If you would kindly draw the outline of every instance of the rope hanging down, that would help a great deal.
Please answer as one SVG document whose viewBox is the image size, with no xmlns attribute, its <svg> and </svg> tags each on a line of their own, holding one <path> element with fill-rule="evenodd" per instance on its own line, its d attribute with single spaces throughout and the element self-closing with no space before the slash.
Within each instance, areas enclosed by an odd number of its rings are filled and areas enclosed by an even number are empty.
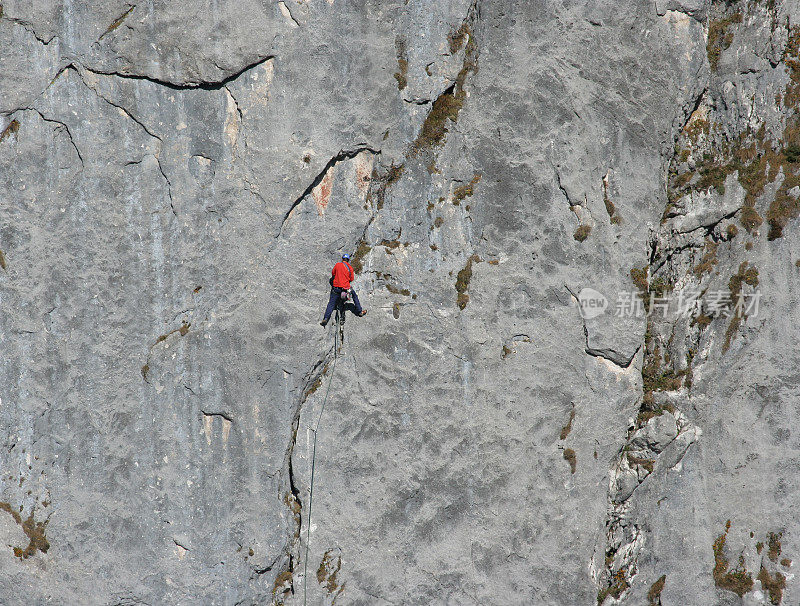
<svg viewBox="0 0 800 606">
<path fill-rule="evenodd" d="M 340 323 L 340 313 L 343 314 L 344 310 L 336 309 L 336 319 L 334 330 L 334 360 L 329 381 L 318 418 L 315 426 L 313 430 L 314 434 L 312 452 L 312 460 L 308 509 L 306 549 L 304 567 L 303 585 L 304 599 L 304 606 L 307 604 L 307 574 L 310 543 L 311 514 L 312 510 L 314 480 L 317 436 L 317 433 L 328 397 L 335 372 L 338 355 Z"/>
</svg>

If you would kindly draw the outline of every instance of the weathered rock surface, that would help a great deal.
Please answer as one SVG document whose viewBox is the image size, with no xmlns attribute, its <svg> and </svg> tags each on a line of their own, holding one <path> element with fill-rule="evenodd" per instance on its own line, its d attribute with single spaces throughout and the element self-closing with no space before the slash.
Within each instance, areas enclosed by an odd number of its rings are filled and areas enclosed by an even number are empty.
<svg viewBox="0 0 800 606">
<path fill-rule="evenodd" d="M 683 0 L 636 2 L 458 0 L 73 2 L 4 0 L 0 17 L 0 541 L 0 602 L 11 604 L 795 604 L 800 597 L 792 560 L 800 556 L 798 402 L 798 327 L 800 140 L 800 2 Z M 329 268 L 343 252 L 353 252 L 366 318 L 347 318 L 341 345 L 317 325 L 327 298 Z M 577 301 L 590 288 L 605 297 L 605 311 L 583 318 Z M 660 301 L 689 301 L 701 293 L 704 303 L 661 314 Z M 760 294 L 759 308 L 736 316 L 735 300 Z"/>
</svg>

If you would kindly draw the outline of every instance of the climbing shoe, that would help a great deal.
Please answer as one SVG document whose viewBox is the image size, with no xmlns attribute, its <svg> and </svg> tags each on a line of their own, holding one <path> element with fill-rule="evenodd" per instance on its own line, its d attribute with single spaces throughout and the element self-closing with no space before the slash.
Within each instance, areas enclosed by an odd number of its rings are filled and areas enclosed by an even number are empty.
<svg viewBox="0 0 800 606">
<path fill-rule="evenodd" d="M 359 315 L 362 317 L 366 315 L 367 314 L 367 310 L 366 309 L 362 309 L 361 313 Z"/>
<path fill-rule="evenodd" d="M 323 328 L 326 327 L 328 321 L 326 320 L 324 320 L 320 322 L 320 324 Z"/>
</svg>

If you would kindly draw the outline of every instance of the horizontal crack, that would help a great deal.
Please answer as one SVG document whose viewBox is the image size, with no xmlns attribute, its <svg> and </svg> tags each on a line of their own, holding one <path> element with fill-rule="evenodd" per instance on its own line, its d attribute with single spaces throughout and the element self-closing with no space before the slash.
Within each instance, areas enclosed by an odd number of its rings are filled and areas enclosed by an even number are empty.
<svg viewBox="0 0 800 606">
<path fill-rule="evenodd" d="M 592 348 L 588 346 L 588 331 L 584 325 L 584 333 L 587 341 L 587 345 L 585 349 L 585 353 L 594 357 L 598 357 L 606 360 L 618 367 L 626 370 L 630 365 L 642 346 L 640 344 L 633 353 L 628 357 L 623 355 L 615 350 L 608 348 L 599 349 L 597 348 Z"/>
<path fill-rule="evenodd" d="M 201 410 L 204 417 L 220 417 L 223 419 L 232 423 L 233 419 L 229 413 L 223 412 L 206 412 L 205 410 Z"/>
<path fill-rule="evenodd" d="M 220 80 L 204 80 L 181 82 L 174 82 L 149 76 L 113 71 L 95 71 L 92 73 L 118 77 L 124 79 L 148 81 L 161 86 L 176 90 L 220 90 L 227 84 L 234 81 L 247 71 L 275 58 L 274 54 L 260 58 L 244 67 L 238 71 Z"/>
</svg>

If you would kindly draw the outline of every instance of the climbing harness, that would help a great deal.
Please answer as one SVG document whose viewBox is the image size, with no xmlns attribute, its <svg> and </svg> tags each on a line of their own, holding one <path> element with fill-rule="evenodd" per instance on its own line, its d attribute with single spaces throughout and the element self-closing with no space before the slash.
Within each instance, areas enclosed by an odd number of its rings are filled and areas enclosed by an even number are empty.
<svg viewBox="0 0 800 606">
<path fill-rule="evenodd" d="M 308 507 L 306 550 L 304 566 L 303 586 L 304 598 L 304 606 L 307 604 L 307 578 L 308 560 L 310 544 L 311 514 L 312 510 L 317 436 L 318 430 L 328 397 L 330 391 L 330 387 L 334 377 L 340 344 L 344 342 L 344 324 L 345 314 L 344 303 L 348 300 L 349 295 L 348 291 L 343 291 L 341 296 L 337 302 L 335 310 L 334 349 L 334 359 L 328 384 L 319 414 L 313 432 L 312 460 Z"/>
</svg>

